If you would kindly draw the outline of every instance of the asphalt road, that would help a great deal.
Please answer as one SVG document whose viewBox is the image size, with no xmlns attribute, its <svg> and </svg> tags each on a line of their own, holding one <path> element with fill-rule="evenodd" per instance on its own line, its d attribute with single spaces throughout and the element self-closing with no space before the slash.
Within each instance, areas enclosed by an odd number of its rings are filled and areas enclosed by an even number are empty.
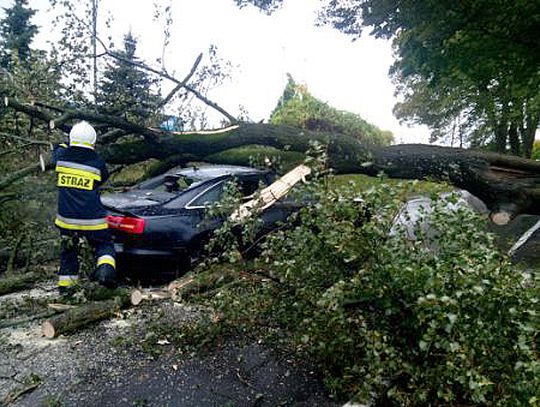
<svg viewBox="0 0 540 407">
<path fill-rule="evenodd" d="M 277 354 L 258 341 L 228 340 L 220 347 L 194 355 L 181 354 L 173 345 L 164 342 L 160 347 L 161 354 L 155 358 L 143 351 L 141 346 L 147 334 L 148 316 L 156 310 L 150 307 L 141 307 L 121 314 L 117 319 L 106 321 L 68 337 L 49 340 L 41 337 L 39 323 L 0 331 L 0 400 L 18 394 L 25 384 L 33 380 L 39 382 L 8 405 L 16 407 L 100 407 L 157 406 L 161 407 L 260 406 L 313 406 L 330 407 L 344 405 L 328 398 L 318 373 L 306 362 L 289 355 Z M 169 303 L 160 305 L 160 313 L 169 313 L 164 320 L 180 322 L 195 319 L 200 311 L 189 307 Z"/>
</svg>

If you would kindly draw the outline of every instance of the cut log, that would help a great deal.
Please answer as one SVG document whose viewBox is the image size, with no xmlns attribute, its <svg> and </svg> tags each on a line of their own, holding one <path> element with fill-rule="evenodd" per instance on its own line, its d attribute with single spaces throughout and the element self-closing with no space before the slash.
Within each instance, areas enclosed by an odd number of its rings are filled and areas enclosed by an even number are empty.
<svg viewBox="0 0 540 407">
<path fill-rule="evenodd" d="M 98 321 L 112 317 L 123 308 L 131 304 L 129 296 L 125 295 L 116 297 L 112 299 L 104 301 L 91 302 L 68 310 L 63 313 L 49 319 L 42 324 L 42 332 L 45 337 L 50 338 L 54 338 L 62 334 L 74 332 L 81 328 Z"/>
<path fill-rule="evenodd" d="M 132 291 L 130 297 L 130 301 L 132 305 L 139 305 L 143 301 L 163 300 L 171 298 L 171 291 L 162 289 L 149 289 L 141 290 L 137 289 Z"/>
<path fill-rule="evenodd" d="M 76 307 L 75 305 L 59 303 L 50 303 L 46 306 L 50 309 L 55 311 L 59 311 L 59 312 L 68 310 Z"/>
<path fill-rule="evenodd" d="M 196 293 L 201 293 L 217 287 L 230 282 L 237 278 L 238 278 L 238 273 L 230 270 L 220 270 L 216 271 L 211 271 L 205 272 L 195 275 L 186 276 L 170 283 L 168 289 L 171 293 L 172 297 L 176 299 L 181 298 L 186 298 Z"/>
<path fill-rule="evenodd" d="M 311 173 L 311 169 L 304 165 L 300 165 L 289 172 L 261 191 L 259 196 L 243 204 L 231 214 L 230 218 L 234 221 L 238 221 L 246 218 L 252 215 L 253 213 L 261 211 L 268 208 L 285 195 L 292 189 L 294 185 L 303 180 Z"/>
<path fill-rule="evenodd" d="M 28 323 L 34 321 L 38 319 L 48 318 L 57 314 L 63 310 L 50 309 L 45 311 L 24 317 L 22 317 L 0 321 L 0 329 L 16 326 Z"/>
<path fill-rule="evenodd" d="M 33 287 L 35 283 L 45 278 L 45 275 L 41 274 L 33 273 L 26 273 L 19 275 L 14 275 L 0 279 L 0 295 L 8 294 L 9 293 L 19 291 Z"/>
<path fill-rule="evenodd" d="M 184 276 L 179 279 L 173 281 L 168 285 L 167 290 L 171 293 L 181 289 L 186 286 L 192 284 L 195 279 L 196 278 L 192 275 L 188 275 Z"/>
<path fill-rule="evenodd" d="M 512 219 L 513 217 L 511 213 L 505 211 L 501 211 L 499 212 L 495 212 L 490 215 L 490 217 L 493 223 L 499 226 L 507 225 Z"/>
</svg>

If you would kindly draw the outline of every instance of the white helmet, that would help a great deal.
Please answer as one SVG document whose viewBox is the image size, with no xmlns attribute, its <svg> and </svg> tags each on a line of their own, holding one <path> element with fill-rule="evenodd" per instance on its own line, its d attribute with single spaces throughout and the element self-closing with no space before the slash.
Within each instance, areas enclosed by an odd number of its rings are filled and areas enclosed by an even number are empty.
<svg viewBox="0 0 540 407">
<path fill-rule="evenodd" d="M 69 134 L 70 146 L 81 147 L 93 149 L 96 141 L 96 131 L 89 123 L 85 121 L 81 121 L 73 126 Z"/>
</svg>

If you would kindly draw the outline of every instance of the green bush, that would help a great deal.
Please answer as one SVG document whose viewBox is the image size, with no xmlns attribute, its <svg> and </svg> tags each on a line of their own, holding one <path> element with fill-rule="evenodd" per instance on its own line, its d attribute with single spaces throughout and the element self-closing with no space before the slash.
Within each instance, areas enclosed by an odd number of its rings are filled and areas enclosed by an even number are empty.
<svg viewBox="0 0 540 407">
<path fill-rule="evenodd" d="M 391 187 L 382 182 L 361 194 L 362 202 L 357 201 L 358 192 L 347 186 L 336 189 L 330 188 L 332 177 L 325 176 L 307 185 L 303 193 L 312 197 L 313 203 L 295 215 L 290 227 L 271 234 L 255 267 L 271 277 L 253 285 L 223 291 L 212 301 L 224 322 L 247 333 L 257 325 L 273 338 L 313 358 L 324 372 L 328 386 L 336 394 L 381 406 L 468 405 L 522 406 L 536 404 L 540 385 L 538 354 L 538 298 L 537 277 L 519 273 L 495 248 L 492 236 L 484 231 L 484 221 L 470 210 L 446 211 L 444 202 L 434 203 L 434 211 L 429 216 L 437 237 L 437 249 L 419 232 L 417 241 L 408 241 L 398 235 L 389 238 L 388 230 L 412 184 L 406 183 Z"/>
</svg>

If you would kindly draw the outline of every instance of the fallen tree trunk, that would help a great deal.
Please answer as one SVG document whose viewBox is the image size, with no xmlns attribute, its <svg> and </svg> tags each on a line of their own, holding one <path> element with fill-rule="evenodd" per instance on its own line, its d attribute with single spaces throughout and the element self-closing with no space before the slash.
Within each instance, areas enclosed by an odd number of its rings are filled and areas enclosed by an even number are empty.
<svg viewBox="0 0 540 407">
<path fill-rule="evenodd" d="M 317 141 L 328 146 L 329 165 L 338 173 L 358 173 L 373 176 L 383 173 L 392 178 L 409 179 L 426 179 L 447 182 L 470 192 L 483 200 L 496 218 L 498 213 L 507 213 L 507 220 L 521 213 L 540 214 L 540 162 L 526 159 L 481 151 L 429 145 L 400 145 L 381 147 L 362 145 L 359 140 L 344 135 L 309 131 L 287 126 L 276 126 L 268 124 L 243 124 L 228 131 L 204 135 L 163 133 L 155 143 L 150 144 L 145 140 L 141 140 L 110 145 L 103 148 L 102 153 L 110 163 L 128 164 L 152 158 L 165 159 L 174 156 L 178 165 L 191 160 L 218 162 L 215 158 L 217 153 L 246 145 L 262 145 L 284 150 L 303 152 L 309 150 L 311 141 Z"/>
<path fill-rule="evenodd" d="M 129 295 L 122 295 L 108 300 L 102 301 L 90 302 L 68 310 L 45 321 L 42 326 L 42 332 L 45 337 L 50 338 L 54 338 L 62 334 L 70 333 L 95 322 L 112 317 L 122 309 L 131 304 Z"/>
<path fill-rule="evenodd" d="M 131 164 L 152 158 L 169 161 L 169 165 L 181 165 L 191 161 L 222 162 L 219 153 L 246 145 L 259 145 L 273 147 L 277 149 L 304 153 L 310 149 L 310 142 L 315 141 L 326 145 L 330 165 L 338 173 L 359 173 L 373 176 L 383 172 L 391 178 L 414 179 L 427 179 L 447 182 L 470 192 L 483 200 L 492 212 L 492 218 L 501 224 L 507 222 L 514 216 L 521 213 L 540 214 L 540 162 L 517 157 L 473 150 L 427 145 L 399 145 L 384 147 L 363 144 L 357 139 L 346 135 L 328 132 L 318 132 L 287 126 L 278 126 L 270 124 L 251 124 L 245 123 L 230 127 L 225 131 L 206 132 L 202 134 L 175 133 L 142 126 L 117 118 L 86 111 L 63 111 L 72 119 L 84 119 L 123 131 L 125 135 L 137 135 L 142 136 L 100 146 L 100 151 L 110 164 Z M 6 106 L 48 123 L 60 120 L 57 113 L 6 98 Z M 34 166 L 0 180 L 0 189 L 14 182 L 14 177 L 21 177 L 37 171 Z"/>
<path fill-rule="evenodd" d="M 26 289 L 31 288 L 39 281 L 44 279 L 46 277 L 42 274 L 32 273 L 25 273 L 27 274 L 14 275 L 0 279 L 0 295 L 2 295 Z"/>
</svg>

